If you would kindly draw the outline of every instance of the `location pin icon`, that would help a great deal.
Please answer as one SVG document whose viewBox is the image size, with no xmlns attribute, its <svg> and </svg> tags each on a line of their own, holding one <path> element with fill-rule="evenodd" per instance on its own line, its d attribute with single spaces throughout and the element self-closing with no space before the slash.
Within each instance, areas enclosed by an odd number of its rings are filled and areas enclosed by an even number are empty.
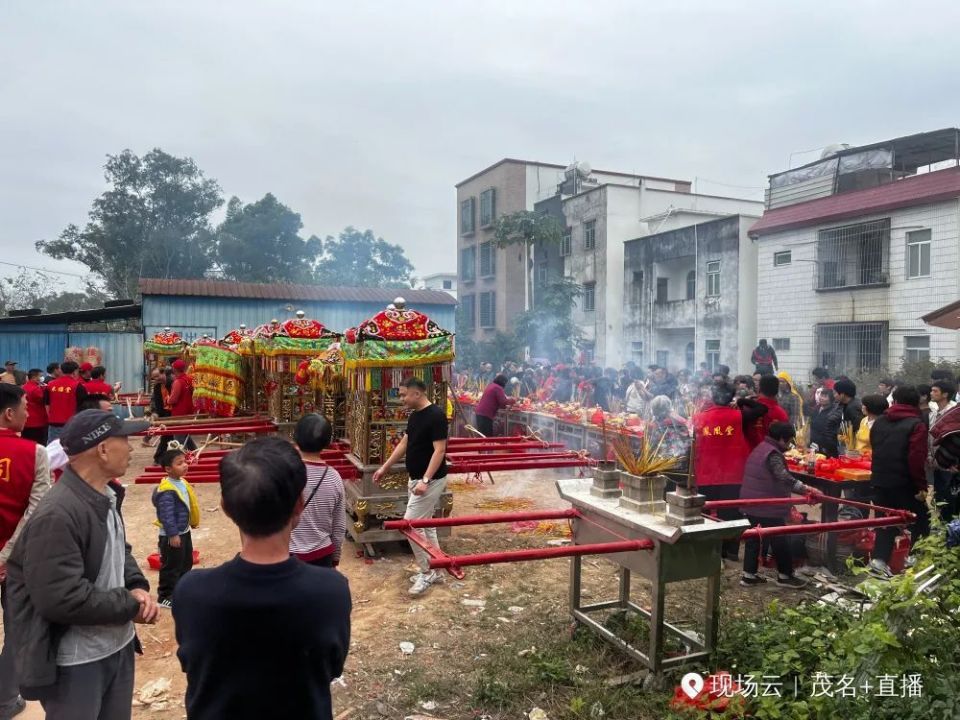
<svg viewBox="0 0 960 720">
<path fill-rule="evenodd" d="M 681 687 L 685 694 L 691 699 L 697 698 L 704 686 L 704 679 L 699 673 L 691 672 L 684 675 L 681 681 Z"/>
</svg>

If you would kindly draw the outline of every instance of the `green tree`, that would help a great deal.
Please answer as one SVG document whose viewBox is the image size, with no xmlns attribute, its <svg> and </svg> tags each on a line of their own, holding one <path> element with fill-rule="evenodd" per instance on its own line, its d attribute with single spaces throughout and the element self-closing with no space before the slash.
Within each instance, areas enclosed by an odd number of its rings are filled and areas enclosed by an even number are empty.
<svg viewBox="0 0 960 720">
<path fill-rule="evenodd" d="M 534 306 L 532 269 L 535 262 L 536 247 L 560 246 L 563 236 L 563 227 L 556 217 L 537 212 L 524 210 L 502 216 L 498 219 L 495 230 L 495 241 L 499 249 L 520 244 L 524 250 L 524 307 L 527 312 Z"/>
<path fill-rule="evenodd" d="M 534 308 L 519 315 L 515 323 L 516 335 L 519 343 L 529 348 L 533 357 L 546 357 L 554 361 L 566 360 L 575 354 L 575 348 L 582 338 L 581 329 L 573 322 L 572 311 L 576 298 L 582 294 L 582 287 L 571 280 L 563 279 L 546 284 Z"/>
<path fill-rule="evenodd" d="M 104 174 L 110 188 L 94 201 L 85 228 L 71 224 L 54 240 L 43 240 L 35 243 L 38 250 L 52 257 L 80 262 L 102 279 L 106 292 L 113 297 L 136 297 L 139 277 L 179 278 L 202 277 L 209 267 L 212 236 L 209 220 L 210 213 L 223 203 L 217 181 L 206 178 L 192 159 L 172 156 L 159 149 L 154 149 L 141 158 L 129 150 L 108 157 Z"/>
<path fill-rule="evenodd" d="M 228 201 L 226 217 L 217 230 L 215 256 L 218 266 L 226 277 L 240 281 L 269 283 L 284 282 L 307 283 L 314 281 L 314 270 L 322 250 L 322 241 L 314 235 L 305 240 L 298 234 L 303 226 L 300 216 L 268 193 L 261 200 L 245 205 L 235 196 Z"/>
<path fill-rule="evenodd" d="M 348 225 L 336 238 L 329 236 L 323 241 L 323 254 L 316 268 L 316 278 L 321 284 L 364 287 L 408 288 L 412 286 L 413 266 L 405 255 L 401 246 L 388 243 L 370 230 L 360 231 Z"/>
<path fill-rule="evenodd" d="M 58 290 L 59 279 L 54 275 L 22 268 L 17 275 L 0 279 L 0 314 L 19 309 L 39 309 L 46 313 L 52 313 L 101 307 L 106 297 L 100 289 L 88 283 L 85 291 L 72 291 Z"/>
</svg>

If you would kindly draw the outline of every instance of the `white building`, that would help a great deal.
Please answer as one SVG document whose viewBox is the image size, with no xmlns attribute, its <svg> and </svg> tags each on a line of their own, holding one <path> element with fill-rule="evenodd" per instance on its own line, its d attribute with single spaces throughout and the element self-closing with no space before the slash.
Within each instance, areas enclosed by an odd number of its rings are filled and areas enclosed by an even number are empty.
<svg viewBox="0 0 960 720">
<path fill-rule="evenodd" d="M 624 243 L 630 240 L 731 215 L 759 216 L 763 205 L 756 201 L 691 193 L 689 183 L 645 177 L 635 184 L 605 182 L 592 186 L 585 186 L 576 194 L 562 199 L 562 211 L 568 232 L 560 253 L 563 261 L 563 275 L 571 278 L 584 288 L 572 319 L 583 328 L 586 349 L 598 364 L 616 368 L 633 358 L 630 341 L 626 339 L 624 324 L 626 300 L 624 284 Z M 656 349 L 648 346 L 647 351 L 654 356 Z"/>
<path fill-rule="evenodd" d="M 758 217 L 733 215 L 728 217 L 713 219 L 631 240 L 625 244 L 623 322 L 623 340 L 629 354 L 628 358 L 642 367 L 654 363 L 672 370 L 683 368 L 696 370 L 702 362 L 713 372 L 721 363 L 733 369 L 748 368 L 751 352 L 756 343 L 756 246 L 747 233 Z"/>
<path fill-rule="evenodd" d="M 446 292 L 456 299 L 457 295 L 457 273 L 438 273 L 424 276 L 419 284 L 419 289 L 441 290 Z"/>
<path fill-rule="evenodd" d="M 781 366 L 803 381 L 815 366 L 826 366 L 834 376 L 868 369 L 897 368 L 902 360 L 956 358 L 960 349 L 960 336 L 954 331 L 926 326 L 920 317 L 956 300 L 960 292 L 960 130 L 946 129 L 864 146 L 832 148 L 817 162 L 771 176 L 764 216 L 749 233 L 758 241 L 757 327 L 759 336 L 770 339 L 778 354 Z"/>
</svg>

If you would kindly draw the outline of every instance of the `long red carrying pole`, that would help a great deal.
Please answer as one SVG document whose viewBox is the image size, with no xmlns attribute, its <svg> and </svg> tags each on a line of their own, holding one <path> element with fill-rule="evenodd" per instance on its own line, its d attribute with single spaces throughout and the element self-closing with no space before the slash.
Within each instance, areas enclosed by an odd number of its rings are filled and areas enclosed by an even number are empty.
<svg viewBox="0 0 960 720">
<path fill-rule="evenodd" d="M 583 544 L 555 547 L 484 553 L 469 555 L 438 557 L 431 557 L 430 567 L 434 569 L 444 569 L 478 565 L 538 560 L 584 555 L 618 553 L 653 549 L 655 545 L 653 541 L 646 539 L 642 540 L 628 540 L 605 543 Z"/>
<path fill-rule="evenodd" d="M 427 528 L 506 523 L 525 521 L 575 518 L 579 516 L 579 512 L 572 508 L 562 510 L 524 511 L 482 514 L 442 518 L 406 519 L 388 520 L 383 523 L 384 529 L 393 530 L 402 530 L 412 528 Z"/>
<path fill-rule="evenodd" d="M 850 530 L 864 528 L 879 527 L 908 524 L 911 520 L 900 517 L 888 517 L 872 518 L 822 523 L 814 523 L 768 527 L 756 527 L 746 531 L 741 535 L 741 539 L 758 538 L 787 535 L 797 535 Z"/>
</svg>

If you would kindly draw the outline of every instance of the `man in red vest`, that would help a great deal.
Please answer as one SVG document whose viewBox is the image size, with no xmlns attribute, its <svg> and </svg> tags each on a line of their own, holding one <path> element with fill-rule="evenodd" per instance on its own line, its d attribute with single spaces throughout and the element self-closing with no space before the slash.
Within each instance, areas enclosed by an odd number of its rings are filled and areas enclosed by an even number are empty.
<svg viewBox="0 0 960 720">
<path fill-rule="evenodd" d="M 710 500 L 738 500 L 746 462 L 750 449 L 744 430 L 744 416 L 734 400 L 735 392 L 733 387 L 727 383 L 718 383 L 712 389 L 711 404 L 701 412 L 694 415 L 695 447 L 695 457 L 694 464 L 696 488 Z M 735 539 L 723 541 L 722 555 L 725 559 L 737 560 L 739 553 L 739 541 Z M 724 508 L 716 512 L 721 520 L 737 520 L 742 516 L 736 508 Z"/>
<path fill-rule="evenodd" d="M 21 433 L 21 437 L 32 440 L 42 446 L 46 446 L 48 433 L 48 421 L 44 401 L 44 386 L 42 382 L 43 373 L 40 369 L 35 368 L 28 371 L 27 380 L 23 387 L 25 394 L 29 416 Z"/>
<path fill-rule="evenodd" d="M 96 366 L 90 371 L 90 379 L 81 382 L 88 395 L 100 395 L 104 396 L 108 399 L 112 399 L 114 394 L 115 388 L 105 381 L 106 368 L 103 366 Z"/>
<path fill-rule="evenodd" d="M 0 654 L 0 717 L 12 717 L 24 708 L 24 702 L 19 693 L 19 685 L 14 664 L 14 651 L 7 641 L 10 637 L 11 619 L 7 611 L 6 564 L 23 527 L 51 485 L 45 448 L 32 441 L 18 436 L 28 419 L 28 406 L 25 391 L 20 387 L 8 384 L 0 384 L 0 604 L 2 604 L 5 635 L 3 650 Z"/>
<path fill-rule="evenodd" d="M 79 405 L 87 395 L 79 376 L 79 367 L 76 362 L 68 361 L 61 364 L 62 376 L 51 381 L 45 388 L 45 402 L 48 420 L 48 441 L 52 442 L 59 438 L 62 428 L 76 413 Z"/>
<path fill-rule="evenodd" d="M 84 362 L 78 367 L 79 373 L 79 379 L 84 383 L 90 381 L 92 372 L 94 366 L 88 362 Z"/>
<path fill-rule="evenodd" d="M 767 412 L 759 417 L 746 428 L 746 438 L 752 450 L 764 442 L 770 427 L 774 423 L 789 423 L 789 418 L 786 412 L 779 404 L 778 400 L 780 379 L 773 375 L 761 375 L 759 382 L 759 395 L 756 401 L 767 408 Z"/>
</svg>

